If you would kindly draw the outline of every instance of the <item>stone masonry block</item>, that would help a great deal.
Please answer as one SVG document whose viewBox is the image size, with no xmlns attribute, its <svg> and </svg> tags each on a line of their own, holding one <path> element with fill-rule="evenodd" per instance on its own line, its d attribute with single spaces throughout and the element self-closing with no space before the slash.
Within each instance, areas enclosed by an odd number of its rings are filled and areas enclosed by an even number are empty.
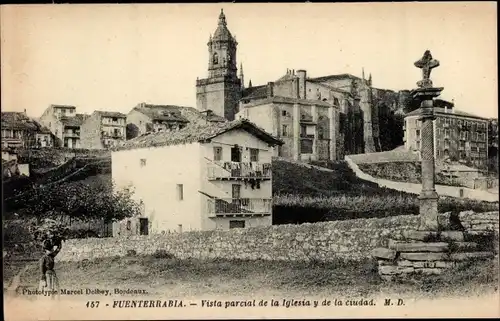
<svg viewBox="0 0 500 321">
<path fill-rule="evenodd" d="M 491 252 L 465 252 L 463 253 L 453 253 L 450 255 L 450 259 L 454 261 L 461 261 L 471 259 L 482 259 L 493 258 L 495 253 Z"/>
<path fill-rule="evenodd" d="M 414 263 L 415 263 L 414 261 L 404 260 L 398 260 L 397 265 L 403 267 L 414 267 Z"/>
<path fill-rule="evenodd" d="M 444 252 L 448 250 L 449 244 L 442 242 L 414 242 L 410 243 L 407 242 L 395 244 L 395 250 L 401 252 Z"/>
<path fill-rule="evenodd" d="M 376 249 L 372 250 L 372 256 L 376 258 L 380 258 L 390 260 L 394 259 L 396 255 L 396 251 L 390 249 L 384 248 L 374 248 Z"/>
<path fill-rule="evenodd" d="M 448 254 L 446 253 L 439 253 L 425 252 L 417 253 L 419 252 L 415 253 L 402 253 L 400 254 L 400 258 L 412 261 L 433 261 L 444 260 L 448 259 Z"/>
<path fill-rule="evenodd" d="M 435 263 L 435 267 L 438 268 L 452 268 L 455 264 L 454 262 L 450 261 L 437 261 L 433 263 Z"/>
<path fill-rule="evenodd" d="M 455 241 L 460 242 L 464 241 L 464 233 L 460 231 L 442 231 L 440 234 L 440 239 L 443 241 Z"/>
</svg>

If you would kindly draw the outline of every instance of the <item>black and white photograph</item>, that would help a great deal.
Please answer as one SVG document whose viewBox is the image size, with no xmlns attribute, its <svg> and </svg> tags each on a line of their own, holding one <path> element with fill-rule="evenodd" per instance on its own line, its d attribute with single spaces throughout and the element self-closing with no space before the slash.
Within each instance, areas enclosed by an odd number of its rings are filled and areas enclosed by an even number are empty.
<svg viewBox="0 0 500 321">
<path fill-rule="evenodd" d="M 227 3 L 173 4 L 13 4 L 0 6 L 2 192 L 4 320 L 50 320 L 261 319 L 411 317 L 500 317 L 499 272 L 499 223 L 497 3 L 489 2 Z"/>
</svg>

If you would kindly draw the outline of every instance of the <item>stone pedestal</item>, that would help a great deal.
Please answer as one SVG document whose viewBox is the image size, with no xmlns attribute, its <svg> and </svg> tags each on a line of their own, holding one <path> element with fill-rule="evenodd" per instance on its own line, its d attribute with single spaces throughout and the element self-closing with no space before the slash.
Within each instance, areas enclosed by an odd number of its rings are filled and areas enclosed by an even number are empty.
<svg viewBox="0 0 500 321">
<path fill-rule="evenodd" d="M 475 235 L 460 231 L 436 231 L 408 230 L 410 231 L 403 231 L 401 239 L 389 239 L 386 247 L 373 249 L 372 256 L 378 261 L 378 271 L 380 276 L 386 280 L 390 280 L 398 276 L 407 276 L 411 274 L 441 274 L 445 270 L 464 263 L 469 260 L 481 260 L 493 258 L 496 254 L 488 248 L 482 248 Z"/>
</svg>

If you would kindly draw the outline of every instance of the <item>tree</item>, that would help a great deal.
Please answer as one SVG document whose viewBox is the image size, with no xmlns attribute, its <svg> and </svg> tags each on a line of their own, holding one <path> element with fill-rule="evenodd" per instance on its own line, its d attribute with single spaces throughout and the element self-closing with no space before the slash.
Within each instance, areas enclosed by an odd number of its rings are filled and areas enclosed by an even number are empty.
<svg viewBox="0 0 500 321">
<path fill-rule="evenodd" d="M 140 212 L 140 208 L 138 203 L 132 199 L 132 193 L 126 190 L 114 191 L 112 184 L 100 181 L 94 182 L 91 184 L 87 184 L 80 182 L 65 183 L 45 186 L 34 189 L 12 200 L 6 201 L 5 208 L 6 212 L 11 212 L 18 211 L 22 217 L 31 217 L 40 220 L 46 218 L 59 219 L 63 217 L 67 217 L 78 220 L 87 221 L 98 219 L 102 219 L 106 222 L 118 221 L 127 217 L 137 216 Z"/>
</svg>

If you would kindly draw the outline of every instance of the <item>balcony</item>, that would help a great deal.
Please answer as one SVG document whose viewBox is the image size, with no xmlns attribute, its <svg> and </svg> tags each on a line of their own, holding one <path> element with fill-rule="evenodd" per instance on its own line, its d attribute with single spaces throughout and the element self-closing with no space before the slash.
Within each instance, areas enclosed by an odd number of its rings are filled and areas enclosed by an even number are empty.
<svg viewBox="0 0 500 321">
<path fill-rule="evenodd" d="M 272 212 L 272 198 L 225 198 L 223 199 L 211 199 L 207 200 L 207 210 L 209 217 L 254 216 L 261 216 L 270 215 Z"/>
<path fill-rule="evenodd" d="M 21 138 L 7 137 L 2 137 L 2 146 L 5 147 L 20 147 L 24 146 L 24 143 L 22 139 Z"/>
<path fill-rule="evenodd" d="M 272 172 L 270 163 L 246 162 L 227 162 L 211 161 L 207 169 L 208 173 L 207 174 L 209 180 L 243 180 L 254 179 L 267 180 L 271 179 Z"/>
</svg>

